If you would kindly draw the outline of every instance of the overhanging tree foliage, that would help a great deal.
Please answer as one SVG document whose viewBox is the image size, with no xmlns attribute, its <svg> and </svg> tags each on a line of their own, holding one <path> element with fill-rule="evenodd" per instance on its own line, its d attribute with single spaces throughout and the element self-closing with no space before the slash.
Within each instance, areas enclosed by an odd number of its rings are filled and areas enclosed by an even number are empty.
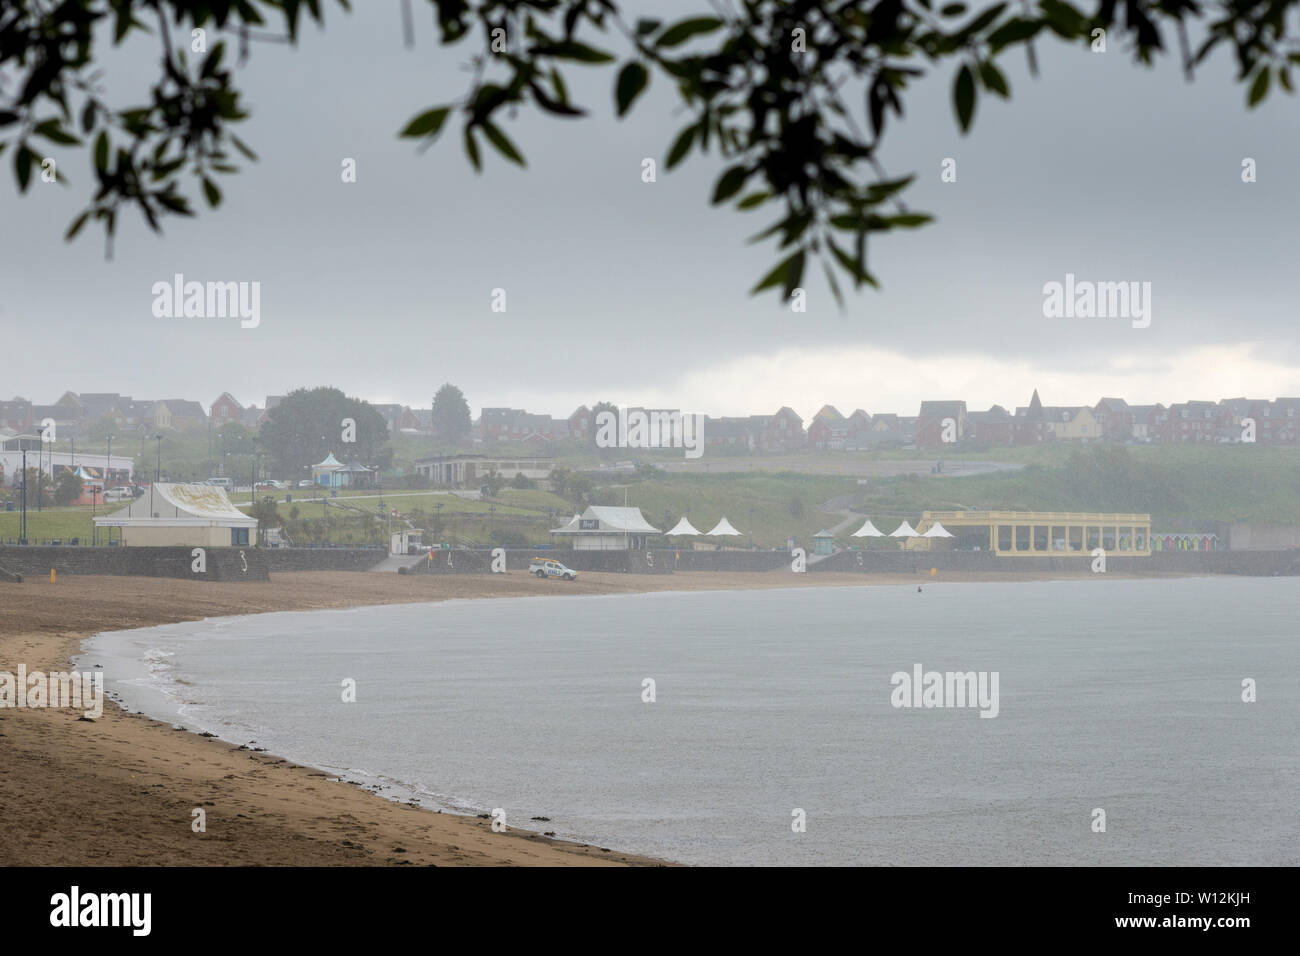
<svg viewBox="0 0 1300 956">
<path fill-rule="evenodd" d="M 692 155 L 716 152 L 721 168 L 711 201 L 744 210 L 775 207 L 777 215 L 755 238 L 776 240 L 779 260 L 753 287 L 791 293 L 817 259 L 838 299 L 838 276 L 875 286 L 866 255 L 869 235 L 924 225 L 931 217 L 907 208 L 901 196 L 914 177 L 887 173 L 876 158 L 891 115 L 901 116 L 908 82 L 940 67 L 951 70 L 954 113 L 963 132 L 971 128 L 980 94 L 1009 98 L 1011 92 L 998 61 L 1021 47 L 1035 73 L 1039 48 L 1049 41 L 1091 45 L 1098 30 L 1144 65 L 1174 48 L 1187 75 L 1220 47 L 1230 50 L 1251 107 L 1267 96 L 1274 78 L 1289 93 L 1300 47 L 1284 22 L 1300 0 L 1094 0 L 1088 12 L 1064 0 L 1026 0 L 979 6 L 918 0 L 708 0 L 704 14 L 669 23 L 650 17 L 633 19 L 619 0 L 429 0 L 441 44 L 472 65 L 469 89 L 411 117 L 400 133 L 428 147 L 455 115 L 468 160 L 480 170 L 484 143 L 522 167 L 524 154 L 504 131 L 502 117 L 529 106 L 564 120 L 586 115 L 568 94 L 565 72 L 574 67 L 608 67 L 616 111 L 625 116 L 656 75 L 673 86 L 690 117 L 668 146 L 664 164 L 671 169 Z M 222 200 L 217 177 L 236 172 L 236 154 L 256 158 L 232 128 L 247 117 L 227 61 L 226 38 L 237 43 L 241 62 L 254 40 L 295 42 L 304 20 L 325 23 L 324 3 L 313 0 L 7 0 L 0 7 L 0 152 L 10 150 L 18 187 L 26 191 L 48 145 L 90 148 L 94 181 L 91 201 L 68 229 L 70 239 L 92 218 L 102 224 L 110 243 L 122 208 L 135 206 L 155 231 L 166 216 L 195 214 L 181 183 L 190 178 L 213 208 Z M 137 31 L 152 31 L 161 42 L 160 74 L 145 102 L 118 110 L 107 103 L 93 59 L 95 43 L 107 34 L 118 44 Z M 1194 49 L 1187 27 L 1195 22 L 1204 36 Z"/>
</svg>

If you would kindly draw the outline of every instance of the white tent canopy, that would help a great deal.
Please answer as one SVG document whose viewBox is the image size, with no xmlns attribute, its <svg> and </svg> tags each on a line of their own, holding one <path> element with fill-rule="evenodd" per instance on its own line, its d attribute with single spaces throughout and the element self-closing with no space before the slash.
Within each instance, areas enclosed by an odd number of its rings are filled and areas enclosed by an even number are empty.
<svg viewBox="0 0 1300 956">
<path fill-rule="evenodd" d="M 733 527 L 724 515 L 715 527 L 711 531 L 707 533 L 707 536 L 715 536 L 726 535 L 739 536 L 743 534 Z"/>
<path fill-rule="evenodd" d="M 862 527 L 851 535 L 851 537 L 884 537 L 883 533 L 878 530 L 870 520 L 867 520 Z"/>
<path fill-rule="evenodd" d="M 666 535 L 699 535 L 702 533 L 692 526 L 686 516 L 683 516 L 679 522 L 670 530 L 666 532 Z"/>
<path fill-rule="evenodd" d="M 954 536 L 949 532 L 939 523 L 935 522 L 932 527 L 922 534 L 922 537 L 933 538 L 950 538 Z"/>
<path fill-rule="evenodd" d="M 918 537 L 917 533 L 912 527 L 908 521 L 904 520 L 900 526 L 889 536 L 894 537 Z"/>
</svg>

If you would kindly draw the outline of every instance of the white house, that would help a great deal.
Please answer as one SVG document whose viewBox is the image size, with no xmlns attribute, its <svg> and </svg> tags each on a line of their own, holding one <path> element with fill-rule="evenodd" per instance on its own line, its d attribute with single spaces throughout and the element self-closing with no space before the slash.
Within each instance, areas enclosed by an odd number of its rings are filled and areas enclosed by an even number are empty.
<svg viewBox="0 0 1300 956">
<path fill-rule="evenodd" d="M 643 516 L 639 508 L 600 506 L 589 506 L 581 515 L 576 515 L 563 527 L 552 530 L 550 534 L 572 536 L 573 550 L 622 550 L 645 549 L 649 536 L 659 536 L 662 532 L 650 525 Z"/>
<path fill-rule="evenodd" d="M 93 519 L 97 528 L 119 528 L 122 544 L 128 546 L 244 547 L 256 545 L 257 520 L 235 508 L 221 488 L 209 485 L 159 482 L 125 508 Z"/>
</svg>

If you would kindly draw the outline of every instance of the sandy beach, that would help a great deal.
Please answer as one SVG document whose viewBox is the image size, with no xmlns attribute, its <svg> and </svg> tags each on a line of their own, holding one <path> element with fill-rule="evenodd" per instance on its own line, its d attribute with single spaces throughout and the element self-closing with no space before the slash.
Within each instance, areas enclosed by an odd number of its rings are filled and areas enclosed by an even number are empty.
<svg viewBox="0 0 1300 956">
<path fill-rule="evenodd" d="M 102 719 L 91 721 L 68 709 L 0 709 L 0 865 L 662 865 L 609 848 L 574 845 L 518 830 L 493 834 L 487 820 L 440 813 L 393 802 L 314 770 L 127 712 L 107 701 Z M 538 580 L 521 572 L 499 575 L 409 575 L 332 572 L 276 573 L 268 583 L 209 583 L 129 577 L 31 578 L 20 584 L 0 584 L 0 671 L 65 670 L 85 639 L 93 633 L 226 615 L 474 598 L 702 590 L 932 583 L 912 575 L 696 573 L 659 576 L 591 573 L 572 583 Z M 946 575 L 939 581 L 1012 580 L 1008 574 Z M 200 806 L 207 812 L 207 833 L 191 832 L 191 811 Z M 1064 574 L 1018 574 L 1014 580 L 1048 580 Z"/>
</svg>

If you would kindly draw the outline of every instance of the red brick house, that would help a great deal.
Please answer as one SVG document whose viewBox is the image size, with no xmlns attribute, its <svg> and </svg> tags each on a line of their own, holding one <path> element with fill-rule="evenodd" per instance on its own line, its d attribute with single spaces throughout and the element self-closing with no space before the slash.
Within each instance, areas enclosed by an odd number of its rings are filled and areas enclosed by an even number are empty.
<svg viewBox="0 0 1300 956">
<path fill-rule="evenodd" d="M 1132 409 L 1124 399 L 1103 397 L 1093 409 L 1093 414 L 1102 431 L 1102 438 L 1114 441 L 1128 441 L 1133 437 L 1134 415 Z"/>
<path fill-rule="evenodd" d="M 1231 425 L 1231 415 L 1214 402 L 1193 400 L 1183 403 L 1177 403 L 1170 406 L 1167 420 L 1162 428 L 1159 440 L 1168 443 L 1200 443 L 1217 441 L 1219 429 L 1224 421 Z"/>
<path fill-rule="evenodd" d="M 1257 441 L 1269 444 L 1297 444 L 1300 440 L 1300 398 L 1280 398 L 1262 408 L 1256 417 Z"/>
<path fill-rule="evenodd" d="M 782 407 L 774 415 L 767 417 L 763 424 L 760 446 L 763 451 L 772 452 L 787 452 L 799 450 L 805 446 L 807 437 L 801 417 L 788 407 Z"/>
<path fill-rule="evenodd" d="M 581 440 L 587 440 L 591 436 L 593 424 L 593 412 L 584 404 L 573 411 L 568 418 L 568 433 L 570 438 Z"/>
<path fill-rule="evenodd" d="M 215 427 L 220 427 L 230 423 L 237 423 L 242 421 L 244 410 L 243 406 L 227 392 L 223 392 L 221 396 L 211 404 L 209 413 L 211 424 Z"/>
<path fill-rule="evenodd" d="M 918 447 L 933 450 L 938 450 L 960 442 L 965 438 L 967 429 L 967 412 L 965 400 L 942 400 L 940 401 L 923 401 L 920 406 L 915 435 L 915 440 Z M 944 441 L 946 420 L 951 420 L 953 441 L 948 442 Z"/>
<path fill-rule="evenodd" d="M 835 407 L 828 404 L 823 406 L 814 416 L 807 433 L 809 446 L 817 450 L 843 450 L 848 433 L 848 421 Z"/>
<path fill-rule="evenodd" d="M 1008 445 L 1013 443 L 1013 419 L 1010 413 L 1000 405 L 994 405 L 989 410 L 981 412 L 968 412 L 967 417 L 968 437 L 974 443 L 986 445 Z"/>
</svg>

